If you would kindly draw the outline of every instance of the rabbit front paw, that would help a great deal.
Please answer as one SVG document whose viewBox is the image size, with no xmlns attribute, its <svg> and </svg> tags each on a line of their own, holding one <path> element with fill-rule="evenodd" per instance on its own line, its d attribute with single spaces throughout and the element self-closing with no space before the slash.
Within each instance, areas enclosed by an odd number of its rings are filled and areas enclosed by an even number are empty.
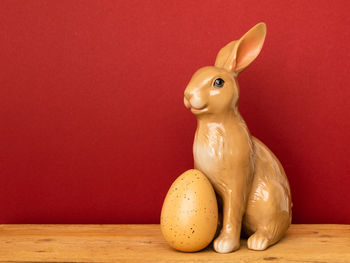
<svg viewBox="0 0 350 263">
<path fill-rule="evenodd" d="M 225 233 L 226 232 L 221 232 L 221 234 L 215 240 L 213 246 L 214 246 L 214 250 L 219 253 L 229 253 L 238 249 L 239 249 L 240 245 L 240 241 L 239 237 L 238 239 L 231 234 Z"/>
</svg>

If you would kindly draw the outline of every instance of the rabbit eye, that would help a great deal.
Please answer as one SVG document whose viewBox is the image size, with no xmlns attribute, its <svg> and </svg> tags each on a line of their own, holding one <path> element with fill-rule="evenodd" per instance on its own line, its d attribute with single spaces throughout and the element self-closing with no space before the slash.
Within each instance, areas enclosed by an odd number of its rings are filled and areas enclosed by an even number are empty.
<svg viewBox="0 0 350 263">
<path fill-rule="evenodd" d="M 225 82 L 223 79 L 219 78 L 215 79 L 215 80 L 213 84 L 214 87 L 217 88 L 222 88 Z"/>
</svg>

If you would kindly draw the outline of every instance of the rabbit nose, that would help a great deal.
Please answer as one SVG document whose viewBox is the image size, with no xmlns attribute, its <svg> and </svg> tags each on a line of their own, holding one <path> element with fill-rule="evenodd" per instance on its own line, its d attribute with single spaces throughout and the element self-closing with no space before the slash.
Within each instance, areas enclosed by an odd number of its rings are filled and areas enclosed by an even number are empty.
<svg viewBox="0 0 350 263">
<path fill-rule="evenodd" d="M 192 95 L 187 89 L 186 89 L 184 93 L 185 98 L 188 100 L 190 100 L 190 99 Z"/>
</svg>

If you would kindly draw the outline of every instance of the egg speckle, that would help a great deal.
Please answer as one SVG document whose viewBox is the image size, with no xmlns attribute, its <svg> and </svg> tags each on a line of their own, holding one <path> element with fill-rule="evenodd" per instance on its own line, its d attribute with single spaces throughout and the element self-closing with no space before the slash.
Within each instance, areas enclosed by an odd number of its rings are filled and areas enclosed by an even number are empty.
<svg viewBox="0 0 350 263">
<path fill-rule="evenodd" d="M 174 181 L 167 194 L 163 204 L 161 215 L 161 229 L 164 237 L 170 246 L 178 250 L 188 252 L 198 251 L 206 247 L 212 240 L 216 232 L 218 219 L 218 210 L 216 198 L 214 190 L 210 182 L 204 174 L 197 170 L 191 169 L 182 174 Z"/>
</svg>

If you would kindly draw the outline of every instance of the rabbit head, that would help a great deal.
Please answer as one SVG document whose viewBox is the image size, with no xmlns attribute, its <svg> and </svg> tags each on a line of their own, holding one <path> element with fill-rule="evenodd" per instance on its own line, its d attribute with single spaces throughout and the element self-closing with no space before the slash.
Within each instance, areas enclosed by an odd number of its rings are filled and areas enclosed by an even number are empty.
<svg viewBox="0 0 350 263">
<path fill-rule="evenodd" d="M 263 23 L 259 23 L 251 29 L 238 40 L 230 42 L 220 50 L 216 58 L 215 65 L 204 67 L 198 70 L 192 77 L 186 88 L 184 95 L 184 104 L 194 115 L 221 113 L 230 110 L 237 110 L 239 95 L 239 89 L 237 79 L 238 74 L 251 64 L 259 54 L 263 45 L 266 33 L 266 25 Z"/>
</svg>

